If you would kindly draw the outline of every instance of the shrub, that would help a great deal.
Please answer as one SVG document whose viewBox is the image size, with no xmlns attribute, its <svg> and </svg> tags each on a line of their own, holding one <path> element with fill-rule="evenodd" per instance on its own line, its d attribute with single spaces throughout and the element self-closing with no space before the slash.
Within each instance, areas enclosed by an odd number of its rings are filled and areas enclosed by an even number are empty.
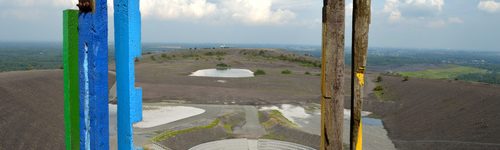
<svg viewBox="0 0 500 150">
<path fill-rule="evenodd" d="M 222 51 L 218 51 L 214 54 L 218 56 L 223 56 L 227 54 L 227 53 Z"/>
<path fill-rule="evenodd" d="M 381 76 L 378 76 L 376 80 L 376 82 L 382 82 L 383 80 Z"/>
<path fill-rule="evenodd" d="M 372 90 L 375 91 L 383 91 L 383 87 L 379 85 L 377 86 Z"/>
<path fill-rule="evenodd" d="M 152 59 L 150 60 L 156 61 L 155 55 L 154 57 L 153 54 L 150 58 Z"/>
<path fill-rule="evenodd" d="M 306 70 L 305 75 L 311 75 L 311 73 L 307 71 Z"/>
<path fill-rule="evenodd" d="M 287 69 L 288 70 L 284 70 L 280 73 L 285 74 L 292 74 L 292 72 L 291 71 Z"/>
<path fill-rule="evenodd" d="M 264 70 L 258 69 L 257 69 L 254 73 L 255 76 L 260 75 L 265 75 L 266 74 Z"/>
<path fill-rule="evenodd" d="M 213 56 L 215 54 L 212 52 L 208 52 L 204 54 L 207 56 Z"/>
<path fill-rule="evenodd" d="M 220 63 L 216 65 L 216 69 L 221 70 L 226 70 L 230 68 L 230 65 L 228 65 L 224 63 Z"/>
<path fill-rule="evenodd" d="M 219 61 L 225 60 L 224 59 L 224 57 L 218 56 L 215 58 Z"/>
<path fill-rule="evenodd" d="M 167 55 L 165 54 L 161 54 L 162 59 L 163 58 L 167 58 Z"/>
<path fill-rule="evenodd" d="M 408 81 L 409 79 L 409 77 L 408 76 L 404 76 L 403 81 Z"/>
</svg>

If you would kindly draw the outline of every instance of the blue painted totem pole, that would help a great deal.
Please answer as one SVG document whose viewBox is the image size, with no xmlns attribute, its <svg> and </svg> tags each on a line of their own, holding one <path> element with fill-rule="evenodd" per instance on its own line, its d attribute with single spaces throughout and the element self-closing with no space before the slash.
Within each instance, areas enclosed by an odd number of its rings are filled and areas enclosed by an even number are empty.
<svg viewBox="0 0 500 150">
<path fill-rule="evenodd" d="M 118 116 L 118 148 L 126 150 L 132 149 L 134 148 L 133 139 L 133 131 L 132 124 L 142 120 L 142 89 L 134 86 L 135 81 L 134 72 L 134 60 L 141 55 L 141 18 L 139 10 L 139 0 L 114 0 L 114 9 L 115 13 L 114 17 L 115 27 L 115 44 L 116 50 L 115 55 L 117 75 Z"/>
<path fill-rule="evenodd" d="M 64 10 L 63 21 L 63 43 L 65 98 L 65 113 L 66 149 L 99 150 L 105 150 L 109 149 L 108 76 L 108 23 L 107 0 L 79 0 L 78 6 L 80 10 Z M 139 149 L 133 145 L 133 129 L 132 124 L 142 120 L 142 89 L 134 87 L 134 59 L 141 55 L 141 19 L 139 9 L 139 0 L 114 0 L 115 16 L 115 52 L 118 104 L 118 116 L 117 120 L 118 132 L 118 149 L 123 150 Z"/>
</svg>

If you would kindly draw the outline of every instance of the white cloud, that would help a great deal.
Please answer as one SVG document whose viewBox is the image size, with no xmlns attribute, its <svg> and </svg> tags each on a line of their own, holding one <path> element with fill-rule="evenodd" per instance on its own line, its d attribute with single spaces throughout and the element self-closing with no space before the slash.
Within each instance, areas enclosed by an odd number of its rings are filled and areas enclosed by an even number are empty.
<svg viewBox="0 0 500 150">
<path fill-rule="evenodd" d="M 431 8 L 436 9 L 440 11 L 441 11 L 443 6 L 444 6 L 444 0 L 405 0 L 405 2 L 404 3 L 413 7 L 427 8 Z"/>
<path fill-rule="evenodd" d="M 312 6 L 316 2 L 312 0 L 140 0 L 140 8 L 142 16 L 146 19 L 163 20 L 178 20 L 198 22 L 199 21 L 217 23 L 228 23 L 235 22 L 250 25 L 267 25 L 286 24 L 295 21 L 296 15 L 293 10 L 307 9 L 305 6 Z M 1 7 L 9 8 L 9 11 L 4 9 L 0 11 L 0 15 L 4 16 L 13 15 L 21 18 L 26 18 L 23 12 L 18 11 L 33 10 L 38 10 L 43 11 L 43 9 L 60 10 L 71 8 L 76 9 L 76 4 L 78 0 L 50 0 L 46 1 L 36 0 L 0 0 Z M 113 15 L 113 0 L 108 0 L 108 10 L 111 18 Z"/>
<path fill-rule="evenodd" d="M 383 12 L 388 14 L 389 16 L 389 22 L 396 22 L 401 20 L 402 18 L 401 11 L 399 9 L 399 4 L 400 4 L 399 0 L 386 0 L 386 2 L 383 9 Z"/>
<path fill-rule="evenodd" d="M 388 15 L 388 21 L 392 23 L 399 22 L 406 19 L 410 20 L 415 19 L 419 19 L 434 15 L 442 11 L 444 4 L 444 0 L 386 0 L 384 5 L 383 12 Z"/>
<path fill-rule="evenodd" d="M 447 19 L 443 19 L 433 20 L 428 22 L 427 26 L 431 28 L 440 28 L 448 26 L 446 25 L 457 24 L 461 24 L 465 22 L 460 18 L 458 17 L 450 17 Z"/>
<path fill-rule="evenodd" d="M 199 21 L 201 20 L 209 22 L 240 22 L 246 24 L 253 25 L 276 24 L 282 24 L 287 23 L 295 18 L 295 13 L 284 7 L 291 7 L 295 5 L 302 4 L 308 0 L 293 0 L 288 3 L 282 0 L 221 0 L 210 2 L 206 0 L 141 0 L 140 6 L 142 16 L 147 19 L 172 20 L 180 20 Z M 279 6 L 273 3 L 281 4 Z M 114 10 L 111 7 L 109 11 Z"/>
<path fill-rule="evenodd" d="M 427 26 L 433 28 L 441 28 L 446 26 L 447 22 L 441 19 L 440 20 L 430 21 Z"/>
<path fill-rule="evenodd" d="M 141 0 L 140 3 L 142 16 L 147 18 L 148 17 L 157 17 L 161 19 L 172 19 L 185 18 L 196 19 L 200 18 L 214 14 L 217 9 L 216 4 L 208 2 L 205 0 Z"/>
<path fill-rule="evenodd" d="M 484 1 L 480 1 L 478 5 L 478 8 L 481 10 L 486 11 L 492 13 L 496 12 L 500 10 L 500 2 L 498 2 L 491 0 L 488 0 Z"/>
<path fill-rule="evenodd" d="M 295 13 L 287 9 L 278 8 L 272 9 L 273 3 L 269 0 L 221 0 L 220 4 L 221 8 L 221 15 L 227 15 L 231 18 L 235 20 L 243 22 L 249 24 L 264 24 L 268 23 L 275 24 L 281 24 L 291 20 L 295 18 Z"/>
<path fill-rule="evenodd" d="M 449 18 L 448 19 L 448 23 L 453 24 L 461 24 L 465 22 L 460 18 L 458 17 L 451 17 Z"/>
</svg>

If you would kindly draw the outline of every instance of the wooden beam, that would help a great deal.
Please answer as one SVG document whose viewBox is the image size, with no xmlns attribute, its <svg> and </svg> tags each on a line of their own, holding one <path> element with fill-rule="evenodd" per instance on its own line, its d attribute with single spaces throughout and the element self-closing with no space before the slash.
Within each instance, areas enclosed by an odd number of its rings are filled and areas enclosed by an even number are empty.
<svg viewBox="0 0 500 150">
<path fill-rule="evenodd" d="M 87 150 L 109 150 L 109 130 L 108 95 L 108 33 L 107 0 L 91 0 L 92 2 L 90 8 L 91 11 L 80 11 L 79 16 L 79 49 L 80 91 L 80 148 Z M 89 1 L 87 0 L 80 0 L 80 4 L 86 4 L 81 1 Z M 88 7 L 87 5 L 81 5 L 83 8 Z"/>
<path fill-rule="evenodd" d="M 133 128 L 132 124 L 142 120 L 142 88 L 135 88 L 134 59 L 141 56 L 141 18 L 139 8 L 139 0 L 114 0 L 115 40 L 115 56 L 117 75 L 118 115 L 117 113 L 118 121 L 118 149 L 123 150 L 130 150 L 135 149 L 133 138 Z"/>
<path fill-rule="evenodd" d="M 65 136 L 66 150 L 78 150 L 80 145 L 79 144 L 80 140 L 79 129 L 79 84 L 78 49 L 78 10 L 63 10 L 63 49 L 64 89 L 64 110 Z"/>
<path fill-rule="evenodd" d="M 363 88 L 365 83 L 365 75 L 367 58 L 368 42 L 368 38 L 371 12 L 370 7 L 371 0 L 354 0 L 353 7 L 353 26 L 352 30 L 353 34 L 352 39 L 352 54 L 351 85 L 351 119 L 350 140 L 350 144 L 351 150 L 362 150 L 362 123 L 361 119 L 362 103 Z"/>
<path fill-rule="evenodd" d="M 321 78 L 322 82 L 321 87 L 321 91 L 322 95 L 321 100 L 321 135 L 320 150 L 343 150 L 343 144 L 342 140 L 343 130 L 344 90 L 344 52 L 345 8 L 345 0 L 324 0 L 323 12 L 322 55 L 322 73 Z"/>
</svg>

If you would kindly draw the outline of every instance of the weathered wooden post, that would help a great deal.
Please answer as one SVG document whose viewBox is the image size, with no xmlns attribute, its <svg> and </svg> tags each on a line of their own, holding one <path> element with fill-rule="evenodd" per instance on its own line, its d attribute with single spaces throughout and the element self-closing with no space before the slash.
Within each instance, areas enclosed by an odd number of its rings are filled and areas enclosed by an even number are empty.
<svg viewBox="0 0 500 150">
<path fill-rule="evenodd" d="M 320 150 L 342 150 L 343 148 L 342 136 L 343 130 L 344 90 L 343 92 L 344 84 L 344 55 L 345 7 L 345 0 L 324 0 L 323 12 L 322 57 L 322 73 L 321 77 L 322 81 L 321 90 L 322 88 L 321 109 L 321 123 L 321 141 Z"/>
<path fill-rule="evenodd" d="M 352 52 L 351 89 L 351 121 L 350 140 L 350 144 L 351 150 L 362 150 L 362 124 L 361 120 L 362 102 L 362 97 L 363 89 L 365 82 L 365 76 L 367 57 L 368 41 L 368 37 L 371 11 L 370 6 L 371 0 L 354 0 L 353 7 L 353 26 L 352 30 L 353 34 L 352 39 Z"/>
<path fill-rule="evenodd" d="M 79 60 L 80 106 L 80 149 L 85 150 L 108 150 L 109 148 L 108 91 L 108 33 L 107 0 L 80 0 L 78 5 L 80 10 L 79 17 Z"/>
<path fill-rule="evenodd" d="M 78 150 L 80 141 L 79 132 L 80 132 L 79 125 L 79 79 L 78 56 L 78 10 L 63 10 L 63 49 L 64 89 L 64 108 L 65 138 L 66 150 Z"/>
<path fill-rule="evenodd" d="M 141 18 L 139 8 L 139 0 L 114 0 L 114 11 L 115 33 L 115 54 L 117 77 L 118 121 L 118 149 L 123 150 L 128 150 L 135 149 L 133 142 L 133 128 L 132 124 L 142 120 L 142 88 L 135 88 L 134 63 L 135 58 L 141 56 Z"/>
</svg>

